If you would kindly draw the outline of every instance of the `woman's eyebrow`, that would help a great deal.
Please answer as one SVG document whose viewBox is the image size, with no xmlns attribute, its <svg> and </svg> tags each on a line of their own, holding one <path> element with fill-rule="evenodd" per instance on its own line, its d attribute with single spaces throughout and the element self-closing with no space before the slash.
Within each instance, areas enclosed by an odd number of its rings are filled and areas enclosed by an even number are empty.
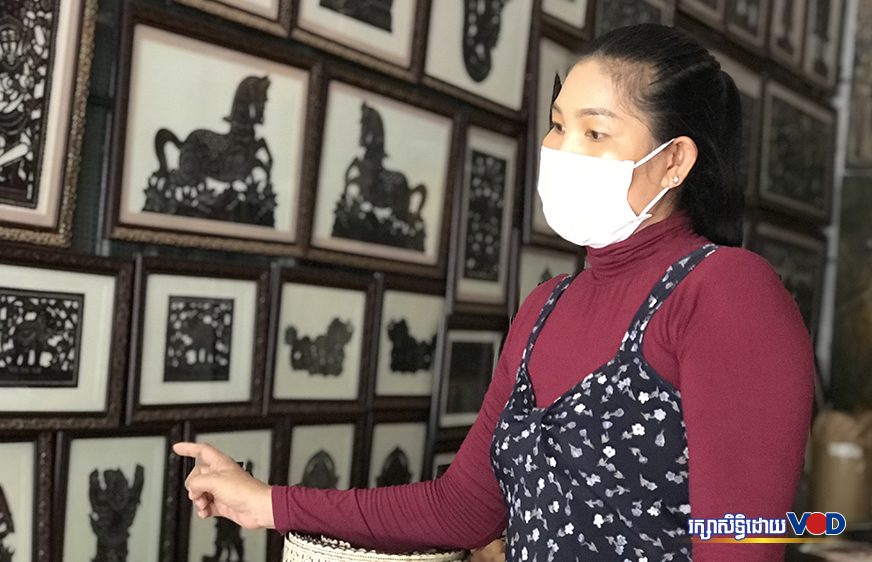
<svg viewBox="0 0 872 562">
<path fill-rule="evenodd" d="M 614 119 L 620 119 L 620 117 L 612 111 L 605 108 L 584 108 L 576 111 L 575 114 L 575 118 L 579 118 L 587 116 L 601 116 Z M 551 107 L 552 111 L 562 115 L 563 113 L 558 104 L 554 102 Z"/>
</svg>

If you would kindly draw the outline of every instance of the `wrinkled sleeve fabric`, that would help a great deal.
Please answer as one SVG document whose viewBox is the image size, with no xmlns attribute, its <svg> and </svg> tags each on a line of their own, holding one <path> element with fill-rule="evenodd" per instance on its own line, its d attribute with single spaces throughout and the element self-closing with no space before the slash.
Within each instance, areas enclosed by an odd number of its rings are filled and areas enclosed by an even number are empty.
<svg viewBox="0 0 872 562">
<path fill-rule="evenodd" d="M 361 547 L 389 552 L 399 552 L 432 548 L 478 548 L 501 536 L 506 526 L 507 509 L 492 468 L 490 446 L 496 423 L 513 389 L 517 365 L 538 312 L 559 279 L 556 278 L 537 287 L 524 302 L 512 323 L 478 416 L 447 471 L 437 480 L 374 489 L 324 490 L 299 486 L 272 486 L 272 504 L 276 530 L 282 533 L 293 531 L 331 536 Z"/>
<path fill-rule="evenodd" d="M 688 445 L 691 518 L 721 518 L 728 513 L 757 517 L 785 519 L 785 513 L 791 510 L 798 481 L 801 475 L 813 401 L 814 359 L 812 342 L 796 304 L 769 263 L 757 255 L 742 249 L 722 247 L 698 266 L 700 274 L 693 283 L 694 273 L 687 278 L 686 292 L 681 298 L 684 318 L 676 318 L 681 329 L 676 349 Z M 696 542 L 691 550 L 694 562 L 767 562 L 784 559 L 785 544 L 724 544 Z"/>
</svg>

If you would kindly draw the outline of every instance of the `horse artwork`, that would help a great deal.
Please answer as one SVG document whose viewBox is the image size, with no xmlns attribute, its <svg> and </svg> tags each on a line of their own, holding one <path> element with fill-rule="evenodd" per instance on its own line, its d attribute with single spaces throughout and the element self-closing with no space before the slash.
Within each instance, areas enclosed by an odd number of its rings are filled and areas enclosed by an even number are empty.
<svg viewBox="0 0 872 562">
<path fill-rule="evenodd" d="M 268 77 L 248 76 L 239 83 L 232 104 L 230 115 L 223 118 L 229 125 L 228 133 L 220 133 L 204 129 L 195 129 L 182 141 L 174 132 L 166 128 L 159 129 L 155 136 L 154 145 L 159 167 L 150 177 L 145 192 L 143 211 L 272 227 L 275 226 L 276 196 L 271 178 L 273 159 L 266 140 L 256 134 L 256 126 L 264 124 L 264 113 L 270 81 Z M 170 170 L 166 145 L 173 145 L 178 151 L 178 167 Z"/>
<path fill-rule="evenodd" d="M 164 370 L 164 382 L 206 381 L 229 381 L 234 307 L 234 299 L 207 298 L 183 296 L 170 296 L 168 307 Z"/>
<path fill-rule="evenodd" d="M 435 333 L 429 341 L 418 341 L 410 335 L 410 331 L 405 319 L 397 321 L 391 321 L 388 326 L 387 332 L 392 344 L 390 366 L 392 371 L 402 373 L 413 374 L 422 370 L 429 370 L 433 363 L 437 335 Z"/>
<path fill-rule="evenodd" d="M 336 317 L 330 322 L 326 333 L 315 337 L 305 336 L 300 337 L 296 327 L 288 326 L 285 332 L 285 341 L 290 347 L 290 360 L 293 370 L 303 370 L 312 375 L 339 376 L 343 373 L 345 356 L 345 346 L 351 339 L 353 332 L 353 328 L 350 322 L 343 322 Z"/>
<path fill-rule="evenodd" d="M 241 535 L 241 527 L 229 519 L 222 517 L 215 517 L 216 536 L 214 545 L 216 552 L 212 555 L 207 555 L 202 557 L 202 562 L 245 562 L 244 540 Z M 236 462 L 247 472 L 252 475 L 253 467 L 253 461 L 247 460 L 244 465 L 240 462 Z"/>
<path fill-rule="evenodd" d="M 14 524 L 12 514 L 2 486 L 0 486 L 0 562 L 12 562 L 14 551 L 3 543 L 6 537 L 15 532 Z"/>
<path fill-rule="evenodd" d="M 78 383 L 82 320 L 85 295 L 0 288 L 0 387 L 7 386 L 75 387 Z"/>
<path fill-rule="evenodd" d="M 50 78 L 55 49 L 58 3 L 35 0 L 0 0 L 0 95 L 0 203 L 22 208 L 36 209 L 39 198 L 40 177 L 43 172 L 41 159 L 46 144 L 44 120 L 49 111 Z"/>
<path fill-rule="evenodd" d="M 499 39 L 502 21 L 502 12 L 508 0 L 464 0 L 463 57 L 468 76 L 476 82 L 483 82 L 488 76 L 492 68 L 492 52 Z"/>
<path fill-rule="evenodd" d="M 98 469 L 92 470 L 89 479 L 89 497 L 93 512 L 90 516 L 91 527 L 97 538 L 97 550 L 92 562 L 123 562 L 127 561 L 129 532 L 134 520 L 144 484 L 144 467 L 137 463 L 132 486 L 120 469 L 103 470 L 104 487 L 101 483 Z"/>
<path fill-rule="evenodd" d="M 409 460 L 405 452 L 399 447 L 395 447 L 391 453 L 386 458 L 383 464 L 381 473 L 377 478 L 377 487 L 391 486 L 396 485 L 407 484 L 411 482 L 412 476 L 409 467 Z"/>
<path fill-rule="evenodd" d="M 320 0 L 320 6 L 347 16 L 388 32 L 392 32 L 392 14 L 393 0 Z"/>
<path fill-rule="evenodd" d="M 361 108 L 361 131 L 359 143 L 364 150 L 363 158 L 355 157 L 346 170 L 343 191 L 335 207 L 332 236 L 424 252 L 425 223 L 421 214 L 426 201 L 427 187 L 421 183 L 410 189 L 406 175 L 398 171 L 389 170 L 384 167 L 384 161 L 388 156 L 385 149 L 385 132 L 382 118 L 378 111 L 364 102 Z"/>
<path fill-rule="evenodd" d="M 322 449 L 310 458 L 305 467 L 303 478 L 297 485 L 313 488 L 324 489 L 336 489 L 339 477 L 336 473 L 335 463 L 330 454 Z"/>
</svg>

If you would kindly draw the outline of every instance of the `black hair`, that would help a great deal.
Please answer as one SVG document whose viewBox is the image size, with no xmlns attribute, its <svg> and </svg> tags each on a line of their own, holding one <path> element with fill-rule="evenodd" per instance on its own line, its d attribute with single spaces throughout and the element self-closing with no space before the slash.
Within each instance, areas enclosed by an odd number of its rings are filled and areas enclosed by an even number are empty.
<svg viewBox="0 0 872 562">
<path fill-rule="evenodd" d="M 742 242 L 742 221 L 744 206 L 744 186 L 739 185 L 738 173 L 741 150 L 742 125 L 740 95 L 733 80 L 710 53 L 693 39 L 677 29 L 655 24 L 643 24 L 615 29 L 597 38 L 585 49 L 580 60 L 591 58 L 605 59 L 604 67 L 633 107 L 644 113 L 657 144 L 685 134 L 698 146 L 698 159 L 678 192 L 678 207 L 687 211 L 696 232 L 717 244 L 739 246 Z"/>
</svg>

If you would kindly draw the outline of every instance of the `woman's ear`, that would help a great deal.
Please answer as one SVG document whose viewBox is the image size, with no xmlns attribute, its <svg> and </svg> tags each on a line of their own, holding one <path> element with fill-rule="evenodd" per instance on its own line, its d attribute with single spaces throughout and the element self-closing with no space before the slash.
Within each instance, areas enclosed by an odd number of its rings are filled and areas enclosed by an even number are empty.
<svg viewBox="0 0 872 562">
<path fill-rule="evenodd" d="M 666 172 L 661 182 L 662 187 L 676 187 L 680 186 L 688 175 L 695 164 L 698 156 L 698 148 L 694 141 L 688 136 L 678 136 L 673 142 L 668 151 L 669 158 L 668 159 Z"/>
</svg>

